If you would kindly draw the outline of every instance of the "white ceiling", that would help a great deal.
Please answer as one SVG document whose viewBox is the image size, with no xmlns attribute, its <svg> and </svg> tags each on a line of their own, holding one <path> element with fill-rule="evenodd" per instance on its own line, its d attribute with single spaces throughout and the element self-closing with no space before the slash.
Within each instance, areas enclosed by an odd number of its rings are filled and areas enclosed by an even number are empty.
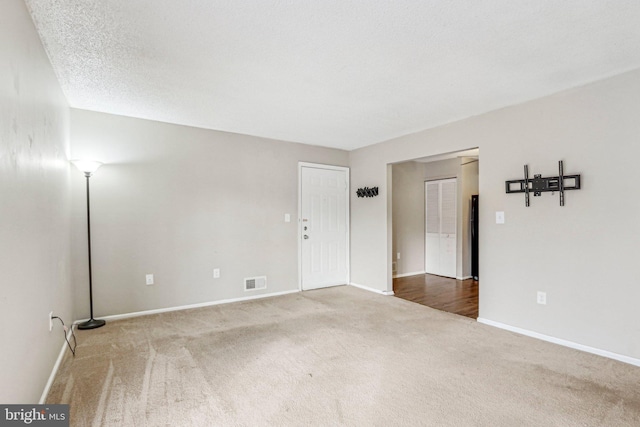
<svg viewBox="0 0 640 427">
<path fill-rule="evenodd" d="M 310 144 L 354 149 L 552 93 L 640 67 L 640 0 L 273 0 L 25 0 L 71 107 Z"/>
</svg>

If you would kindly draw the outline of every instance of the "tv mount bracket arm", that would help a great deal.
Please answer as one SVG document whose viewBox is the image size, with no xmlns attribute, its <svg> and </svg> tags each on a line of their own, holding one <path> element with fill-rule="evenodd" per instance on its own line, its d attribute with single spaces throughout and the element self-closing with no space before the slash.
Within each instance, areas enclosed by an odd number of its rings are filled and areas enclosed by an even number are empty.
<svg viewBox="0 0 640 427">
<path fill-rule="evenodd" d="M 506 193 L 525 193 L 525 203 L 526 207 L 530 207 L 530 192 L 534 192 L 534 196 L 540 196 L 542 192 L 559 192 L 560 206 L 564 206 L 565 202 L 564 193 L 567 190 L 580 190 L 580 174 L 564 175 L 563 168 L 563 160 L 559 161 L 559 176 L 543 178 L 540 174 L 535 174 L 533 179 L 529 179 L 528 165 L 524 165 L 524 179 L 518 180 L 511 180 L 505 181 Z"/>
</svg>

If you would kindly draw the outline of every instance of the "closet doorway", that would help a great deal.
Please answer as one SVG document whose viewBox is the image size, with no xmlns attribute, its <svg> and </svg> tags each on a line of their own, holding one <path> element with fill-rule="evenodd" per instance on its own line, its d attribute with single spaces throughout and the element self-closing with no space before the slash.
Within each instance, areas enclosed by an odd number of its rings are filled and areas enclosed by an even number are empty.
<svg viewBox="0 0 640 427">
<path fill-rule="evenodd" d="M 457 194 L 457 178 L 428 181 L 425 182 L 425 260 L 425 273 L 452 278 L 456 278 L 457 236 L 456 202 Z"/>
</svg>

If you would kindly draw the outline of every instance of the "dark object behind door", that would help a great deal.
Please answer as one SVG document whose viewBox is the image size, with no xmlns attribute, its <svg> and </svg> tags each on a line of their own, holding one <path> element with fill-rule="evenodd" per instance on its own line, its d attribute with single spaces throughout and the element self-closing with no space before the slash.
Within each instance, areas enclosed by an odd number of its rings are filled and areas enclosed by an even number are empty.
<svg viewBox="0 0 640 427">
<path fill-rule="evenodd" d="M 478 195 L 471 195 L 471 224 L 472 246 L 472 269 L 471 267 L 472 275 L 474 280 L 479 280 L 479 269 L 478 246 L 479 220 L 478 213 Z"/>
</svg>

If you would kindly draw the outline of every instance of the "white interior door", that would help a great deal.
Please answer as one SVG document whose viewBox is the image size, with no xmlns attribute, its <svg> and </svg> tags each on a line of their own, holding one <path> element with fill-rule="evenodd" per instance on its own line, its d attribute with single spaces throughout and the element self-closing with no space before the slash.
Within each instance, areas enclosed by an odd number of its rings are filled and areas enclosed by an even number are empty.
<svg viewBox="0 0 640 427">
<path fill-rule="evenodd" d="M 426 221 L 425 228 L 426 232 L 425 241 L 425 272 L 432 274 L 456 278 L 457 231 L 457 179 L 453 179 L 425 182 L 425 215 Z"/>
<path fill-rule="evenodd" d="M 300 237 L 300 280 L 302 289 L 306 290 L 338 285 L 347 284 L 349 280 L 348 255 L 348 168 L 301 164 L 300 169 L 300 213 L 299 217 Z"/>
</svg>

